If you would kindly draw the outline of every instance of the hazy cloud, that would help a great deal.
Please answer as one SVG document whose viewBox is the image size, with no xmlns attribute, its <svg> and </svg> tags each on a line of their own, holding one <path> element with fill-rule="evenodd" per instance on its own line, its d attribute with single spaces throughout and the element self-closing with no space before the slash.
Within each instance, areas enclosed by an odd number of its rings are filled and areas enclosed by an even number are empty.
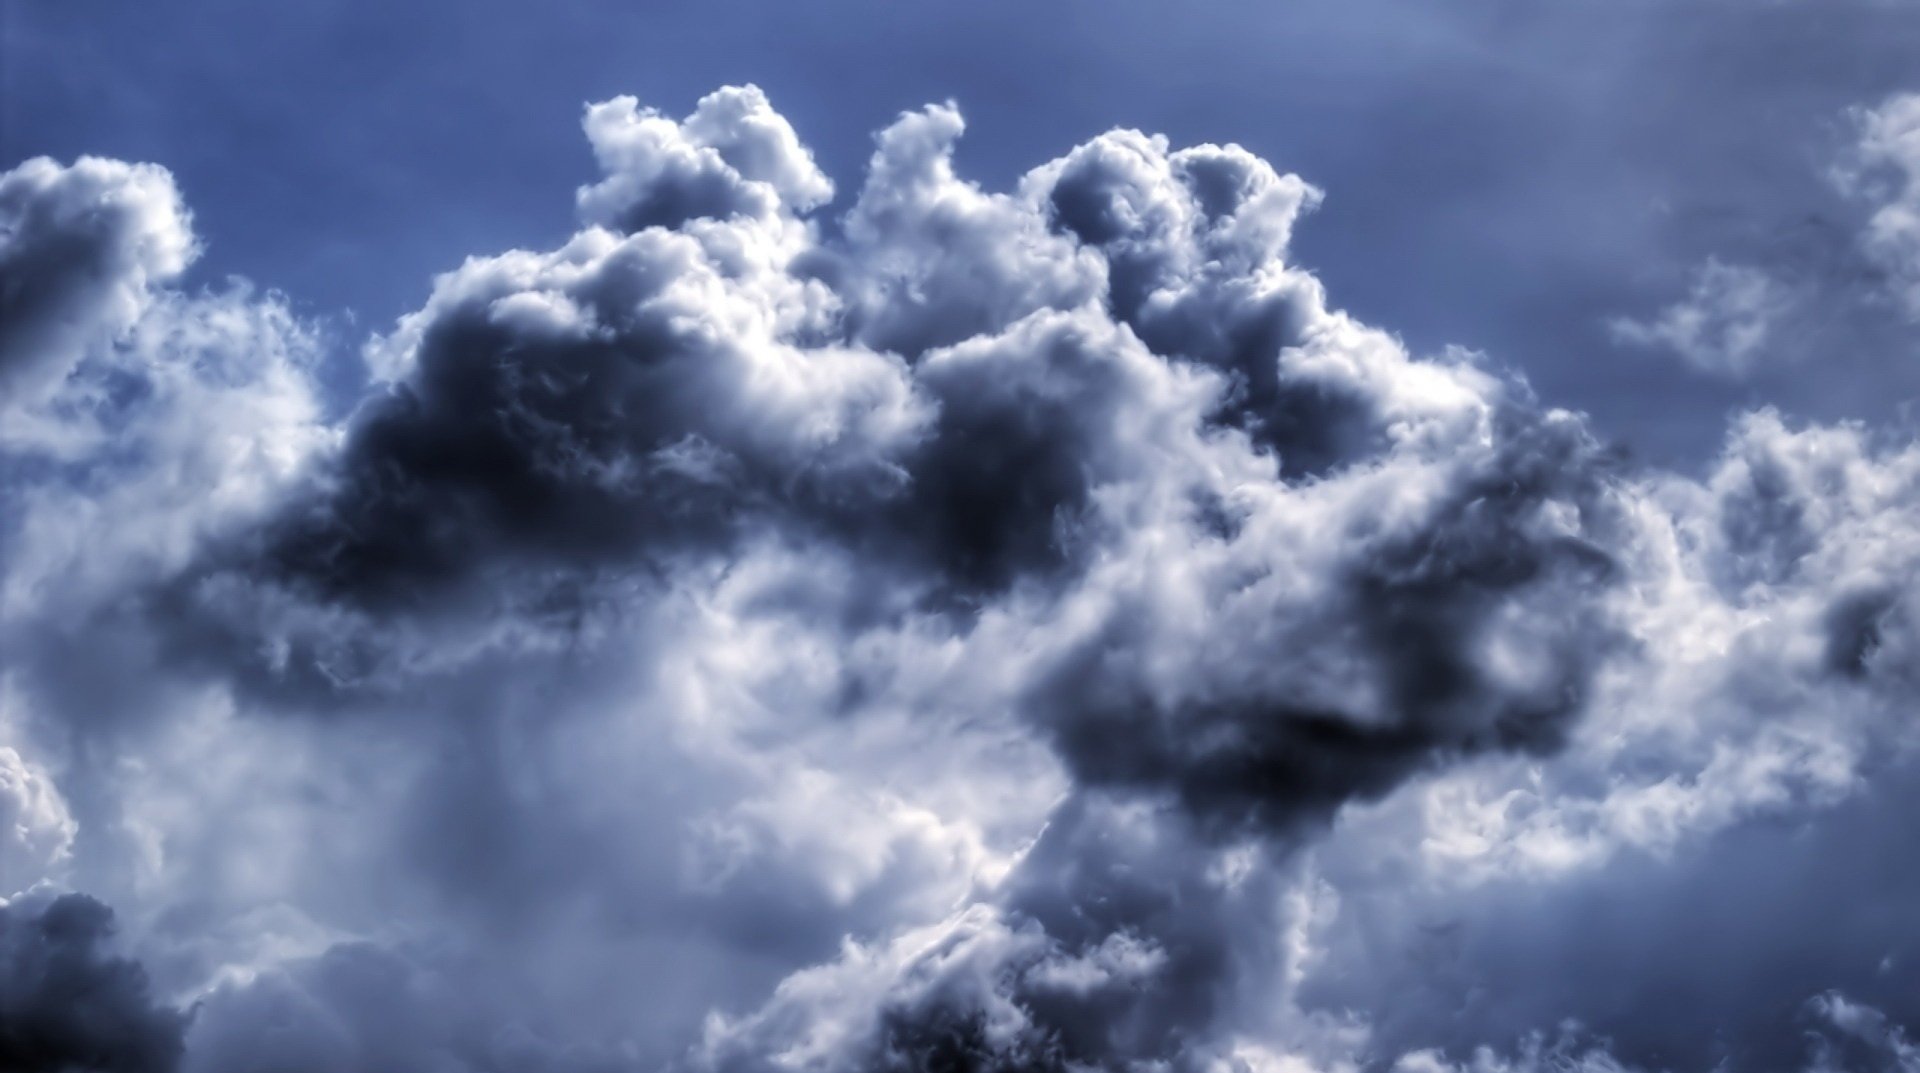
<svg viewBox="0 0 1920 1073">
<path fill-rule="evenodd" d="M 1668 350 L 1703 373 L 1736 378 L 1751 372 L 1758 362 L 1765 360 L 1782 318 L 1791 314 L 1795 298 L 1790 290 L 1756 267 L 1727 264 L 1711 259 L 1694 273 L 1688 296 L 1646 320 L 1615 318 L 1609 325 L 1616 338 L 1638 346 Z"/>
</svg>

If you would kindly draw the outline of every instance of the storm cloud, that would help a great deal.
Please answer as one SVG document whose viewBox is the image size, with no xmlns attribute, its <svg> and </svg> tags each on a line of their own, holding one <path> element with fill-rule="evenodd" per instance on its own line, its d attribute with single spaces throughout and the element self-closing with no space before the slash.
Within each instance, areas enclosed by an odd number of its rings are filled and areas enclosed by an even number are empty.
<svg viewBox="0 0 1920 1073">
<path fill-rule="evenodd" d="M 99 1071 L 103 1073 L 166 1073 L 179 1067 L 186 1016 L 155 1003 L 146 974 L 138 963 L 113 954 L 106 948 L 112 931 L 112 910 L 83 894 L 68 894 L 0 907 L 0 1062 L 13 1069 Z"/>
<path fill-rule="evenodd" d="M 1734 421 L 1721 456 L 1697 477 L 1640 466 L 1485 354 L 1424 353 L 1336 308 L 1289 244 L 1322 192 L 1243 149 L 1113 130 L 992 192 L 960 174 L 957 105 L 910 110 L 877 135 L 864 182 L 830 215 L 836 187 L 760 89 L 722 88 L 678 120 L 625 97 L 588 107 L 584 127 L 602 175 L 578 190 L 579 229 L 552 248 L 477 255 L 435 279 L 425 304 L 365 344 L 366 392 L 335 419 L 315 373 L 325 335 L 274 294 L 172 287 L 195 245 L 168 173 L 154 165 L 34 160 L 0 178 L 0 265 L 11 266 L 0 350 L 24 433 L 4 438 L 0 706 L 0 861 L 6 862 L 0 1038 L 28 1069 L 839 1071 L 1878 1068 L 1912 1059 L 1905 869 L 1877 867 L 1910 787 L 1920 450 L 1885 433 L 1755 412 Z M 104 954 L 108 902 L 120 912 L 127 952 Z M 1846 879 L 1808 886 L 1779 862 Z"/>
</svg>

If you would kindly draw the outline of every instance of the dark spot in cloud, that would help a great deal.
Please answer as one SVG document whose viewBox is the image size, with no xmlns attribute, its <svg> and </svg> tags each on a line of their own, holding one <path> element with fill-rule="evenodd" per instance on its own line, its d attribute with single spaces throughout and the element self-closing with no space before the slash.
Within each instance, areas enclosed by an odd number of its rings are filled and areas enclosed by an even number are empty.
<svg viewBox="0 0 1920 1073">
<path fill-rule="evenodd" d="M 1885 620 L 1896 608 L 1896 595 L 1885 590 L 1866 590 L 1843 595 L 1835 600 L 1826 615 L 1827 641 L 1825 652 L 1825 665 L 1834 673 L 1853 678 L 1863 678 L 1868 674 L 1871 660 L 1882 644 Z"/>
</svg>

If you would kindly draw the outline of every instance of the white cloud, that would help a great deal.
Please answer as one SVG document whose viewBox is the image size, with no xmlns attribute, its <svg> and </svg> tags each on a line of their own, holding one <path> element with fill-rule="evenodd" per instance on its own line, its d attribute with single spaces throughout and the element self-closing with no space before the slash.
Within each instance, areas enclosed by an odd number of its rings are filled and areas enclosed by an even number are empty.
<svg viewBox="0 0 1920 1073">
<path fill-rule="evenodd" d="M 1858 110 L 1859 139 L 1854 156 L 1839 169 L 1838 176 L 1844 186 L 1874 204 L 1861 242 L 1887 274 L 1887 286 L 1913 319 L 1920 319 L 1920 94 L 1894 94 L 1875 108 Z"/>
<path fill-rule="evenodd" d="M 1732 378 L 1747 376 L 1778 356 L 1771 350 L 1783 320 L 1792 315 L 1796 301 L 1794 292 L 1762 269 L 1746 265 L 1732 265 L 1711 258 L 1693 273 L 1688 296 L 1645 320 L 1617 317 L 1608 323 L 1616 339 L 1641 347 L 1669 351 L 1701 373 Z"/>
</svg>

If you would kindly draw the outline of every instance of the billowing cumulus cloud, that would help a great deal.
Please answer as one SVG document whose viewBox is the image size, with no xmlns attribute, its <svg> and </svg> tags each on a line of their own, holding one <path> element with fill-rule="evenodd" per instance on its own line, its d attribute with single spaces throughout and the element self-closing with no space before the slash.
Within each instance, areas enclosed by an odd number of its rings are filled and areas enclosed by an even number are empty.
<svg viewBox="0 0 1920 1073">
<path fill-rule="evenodd" d="M 0 268 L 7 280 L 0 301 L 0 398 L 10 404 L 40 395 L 66 375 L 88 346 L 112 339 L 135 323 L 152 299 L 152 287 L 179 275 L 195 252 L 185 214 L 171 176 L 162 168 L 87 157 L 65 167 L 43 157 L 15 166 L 0 182 Z"/>
<path fill-rule="evenodd" d="M 721 89 L 678 120 L 624 97 L 588 108 L 584 127 L 603 175 L 579 190 L 580 230 L 552 248 L 477 255 L 436 279 L 424 305 L 366 344 L 369 390 L 338 420 L 321 407 L 312 369 L 327 340 L 275 295 L 170 288 L 195 241 L 162 169 L 34 161 L 7 175 L 5 256 L 42 265 L 6 352 L 35 374 L 6 453 L 0 811 L 13 934 L 62 935 L 61 972 L 101 975 L 101 1015 L 47 997 L 47 955 L 22 944 L 0 1040 L 32 1039 L 34 1068 L 532 1071 L 1397 1070 L 1897 1068 L 1912 1057 L 1911 874 L 1885 854 L 1911 795 L 1920 452 L 1877 431 L 1748 414 L 1699 477 L 1639 468 L 1483 354 L 1421 354 L 1336 308 L 1289 242 L 1322 193 L 1243 150 L 1113 130 L 991 192 L 958 173 L 956 106 L 909 111 L 878 135 L 865 179 L 830 217 L 834 185 L 760 90 Z M 1736 351 L 1746 336 L 1676 314 L 1643 331 Z"/>
</svg>

